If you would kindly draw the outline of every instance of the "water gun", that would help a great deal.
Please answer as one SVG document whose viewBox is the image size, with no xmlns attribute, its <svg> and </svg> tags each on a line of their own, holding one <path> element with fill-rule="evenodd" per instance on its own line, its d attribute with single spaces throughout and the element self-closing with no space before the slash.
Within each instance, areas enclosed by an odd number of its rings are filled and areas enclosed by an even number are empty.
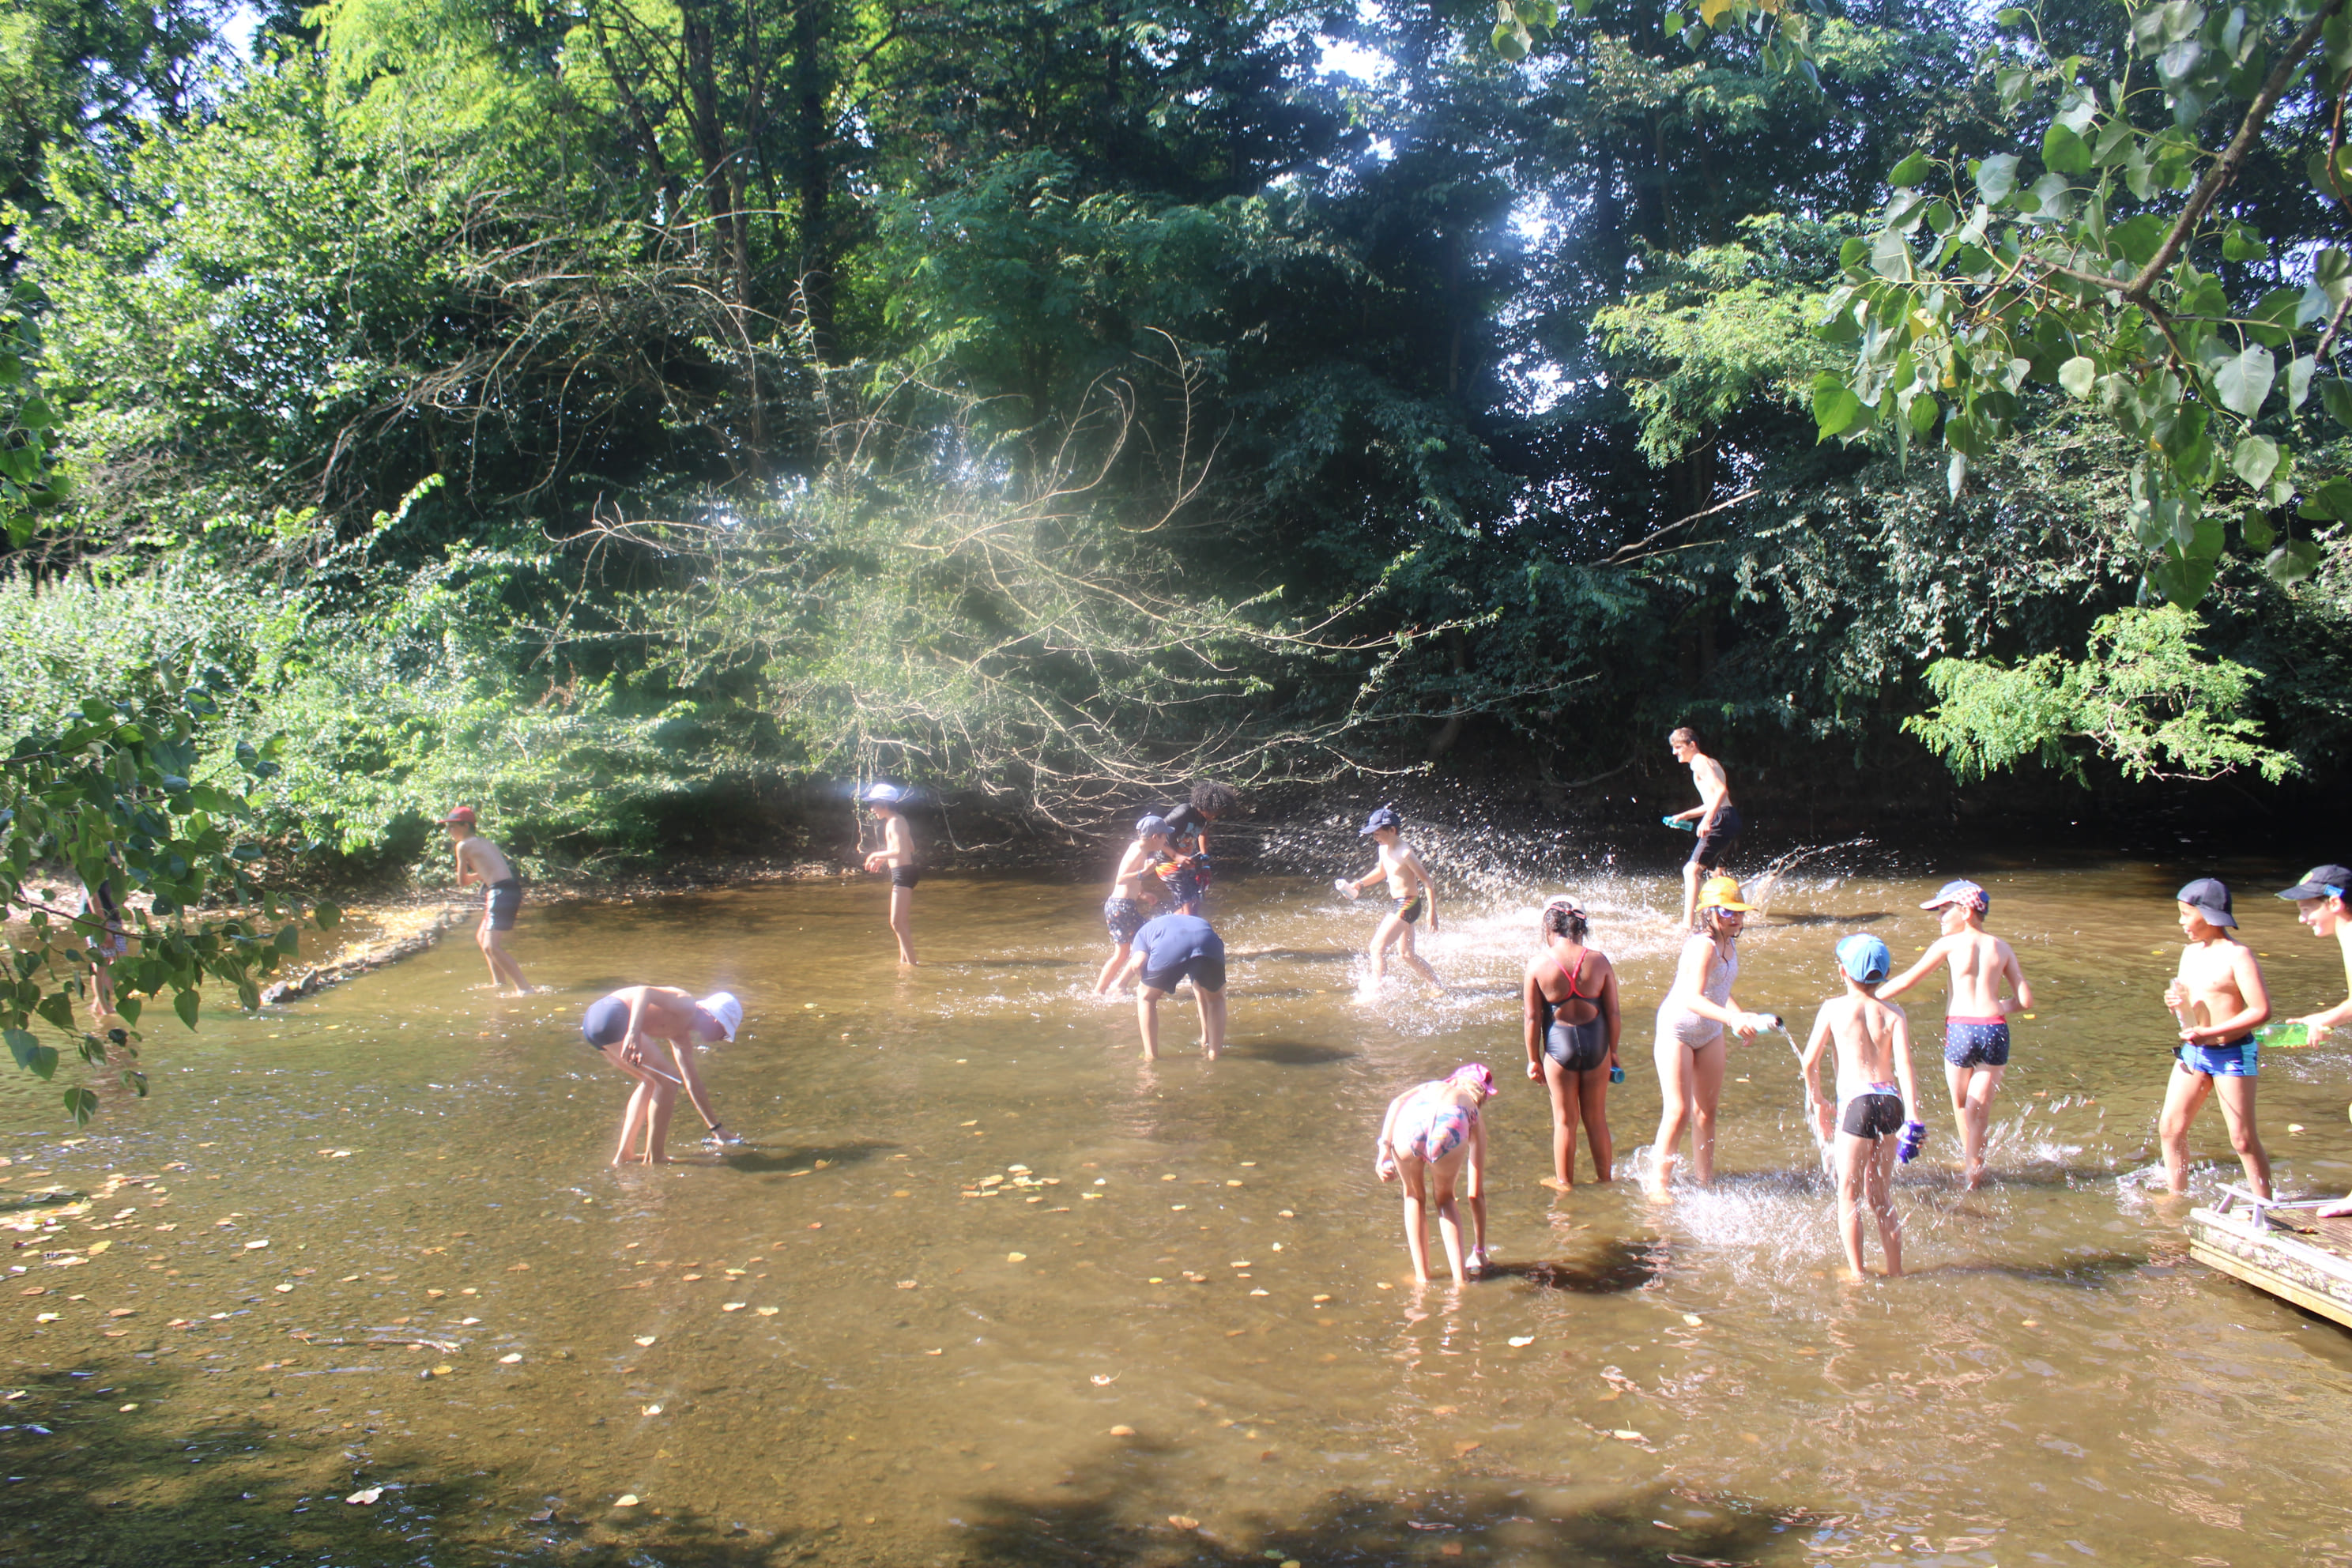
<svg viewBox="0 0 2352 1568">
<path fill-rule="evenodd" d="M 1897 1146 L 1898 1163 L 1907 1164 L 1919 1153 L 1927 1138 L 1927 1130 L 1924 1122 L 1911 1120 L 1905 1124 Z"/>
</svg>

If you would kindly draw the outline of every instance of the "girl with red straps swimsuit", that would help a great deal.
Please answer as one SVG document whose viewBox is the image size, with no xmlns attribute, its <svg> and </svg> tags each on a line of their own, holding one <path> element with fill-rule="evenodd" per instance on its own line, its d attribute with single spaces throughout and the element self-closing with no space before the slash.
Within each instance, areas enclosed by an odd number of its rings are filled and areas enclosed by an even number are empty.
<svg viewBox="0 0 2352 1568">
<path fill-rule="evenodd" d="M 1529 964 L 1524 988 L 1524 1020 L 1528 1077 L 1547 1083 L 1552 1106 L 1554 1174 L 1544 1184 L 1562 1191 L 1572 1185 L 1577 1129 L 1580 1122 L 1590 1142 L 1597 1179 L 1608 1183 L 1613 1176 L 1613 1146 L 1606 1113 L 1606 1099 L 1622 1027 L 1616 975 L 1608 957 L 1583 945 L 1590 931 L 1587 916 L 1564 896 L 1548 903 L 1541 921 L 1548 949 Z"/>
</svg>

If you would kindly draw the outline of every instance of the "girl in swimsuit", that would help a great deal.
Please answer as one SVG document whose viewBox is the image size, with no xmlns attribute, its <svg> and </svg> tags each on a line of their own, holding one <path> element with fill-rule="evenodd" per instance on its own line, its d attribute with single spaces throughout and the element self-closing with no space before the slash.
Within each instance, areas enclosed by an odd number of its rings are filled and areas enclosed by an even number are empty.
<svg viewBox="0 0 2352 1568">
<path fill-rule="evenodd" d="M 1377 1142 L 1375 1169 L 1382 1182 L 1401 1181 L 1403 1187 L 1405 1236 L 1417 1282 L 1428 1283 L 1425 1203 L 1433 1195 L 1438 1210 L 1441 1237 L 1457 1288 L 1471 1270 L 1483 1269 L 1486 1257 L 1484 1194 L 1485 1142 L 1481 1108 L 1497 1090 L 1491 1070 L 1475 1062 L 1457 1068 L 1445 1080 L 1423 1083 L 1391 1101 Z M 1465 1187 L 1475 1229 L 1466 1266 L 1454 1187 L 1466 1169 Z"/>
<path fill-rule="evenodd" d="M 1563 1192 L 1571 1186 L 1578 1124 L 1581 1121 L 1590 1143 L 1598 1181 L 1612 1180 L 1613 1149 L 1605 1110 L 1611 1073 L 1616 1068 L 1622 1023 L 1617 978 L 1608 957 L 1584 945 L 1589 929 L 1586 913 L 1563 896 L 1548 902 L 1540 921 L 1548 950 L 1530 963 L 1525 978 L 1524 1021 L 1528 1078 L 1547 1083 L 1552 1108 L 1554 1174 L 1543 1184 Z"/>
<path fill-rule="evenodd" d="M 1739 884 L 1732 878 L 1710 878 L 1701 889 L 1692 930 L 1685 939 L 1673 987 L 1658 1009 L 1654 1053 L 1664 1100 L 1647 1189 L 1652 1199 L 1665 1200 L 1679 1145 L 1686 1129 L 1692 1135 L 1694 1179 L 1703 1186 L 1712 1180 L 1717 1112 L 1725 1069 L 1727 1027 L 1746 1043 L 1770 1022 L 1765 1016 L 1742 1011 L 1731 1000 L 1731 988 L 1739 970 L 1736 942 L 1750 907 L 1741 900 Z"/>
</svg>

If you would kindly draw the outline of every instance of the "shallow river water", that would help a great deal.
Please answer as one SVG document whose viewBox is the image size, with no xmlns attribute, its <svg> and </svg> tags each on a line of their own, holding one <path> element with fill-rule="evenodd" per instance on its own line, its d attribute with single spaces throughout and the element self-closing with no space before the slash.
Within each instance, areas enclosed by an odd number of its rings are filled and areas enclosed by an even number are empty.
<svg viewBox="0 0 2352 1568">
<path fill-rule="evenodd" d="M 0 1195 L 64 1186 L 89 1198 L 47 1228 L 17 1232 L 0 1324 L 0 1563 L 1697 1563 L 2352 1561 L 2352 1525 L 2337 1496 L 2352 1436 L 2352 1336 L 2188 1261 L 2182 1201 L 2163 1196 L 2153 1133 L 2171 1038 L 2159 994 L 2178 952 L 2170 889 L 2206 867 L 1916 865 L 1895 876 L 1854 849 L 1796 863 L 1763 886 L 1770 913 L 1744 938 L 1741 1004 L 1804 1021 L 1834 987 L 1833 939 L 1870 929 L 1906 961 L 1936 933 L 1917 904 L 1947 874 L 1976 873 L 2040 994 L 1998 1107 L 1990 1188 L 1964 1194 L 1937 1058 L 1941 983 L 1915 994 L 1922 1082 L 1938 1086 L 1927 1154 L 1897 1177 L 1910 1278 L 1841 1284 L 1832 1193 L 1815 1168 L 1789 1046 L 1772 1036 L 1732 1055 L 1717 1185 L 1654 1207 L 1624 1176 L 1656 1125 L 1649 1018 L 1670 972 L 1680 888 L 1664 874 L 1454 879 L 1429 954 L 1453 988 L 1438 999 L 1396 979 L 1368 1006 L 1358 950 L 1375 915 L 1304 878 L 1222 884 L 1212 907 L 1233 952 L 1229 1054 L 1204 1064 L 1188 1002 L 1163 1003 L 1163 1061 L 1140 1061 L 1130 1005 L 1095 1000 L 1099 886 L 935 874 L 917 894 L 919 971 L 896 970 L 872 879 L 526 911 L 513 948 L 543 994 L 499 1001 L 465 937 L 298 1005 L 153 1031 L 151 1100 L 110 1100 L 82 1136 L 58 1127 L 53 1089 L 0 1079 Z M 1516 988 L 1542 895 L 1570 885 L 1588 900 L 1629 1003 L 1617 1184 L 1548 1191 L 1548 1113 L 1522 1066 Z M 1489 1110 L 1495 1275 L 1463 1290 L 1412 1287 L 1393 1193 L 1371 1175 L 1370 1140 L 1389 1096 L 1468 1058 L 1490 1062 L 1505 1087 Z M 719 1158 L 682 1103 L 670 1168 L 607 1169 L 624 1085 L 582 1046 L 577 1016 L 603 991 L 639 980 L 737 990 L 750 1009 L 742 1037 L 703 1058 L 719 1110 L 751 1144 Z M 2265 1053 L 2260 1117 L 2284 1190 L 2352 1184 L 2352 1047 Z M 2223 867 L 2284 1013 L 2341 997 L 2341 965 L 2266 892 L 2290 867 Z M 2237 1174 L 2216 1110 L 2197 1130 L 2200 1194 Z"/>
</svg>

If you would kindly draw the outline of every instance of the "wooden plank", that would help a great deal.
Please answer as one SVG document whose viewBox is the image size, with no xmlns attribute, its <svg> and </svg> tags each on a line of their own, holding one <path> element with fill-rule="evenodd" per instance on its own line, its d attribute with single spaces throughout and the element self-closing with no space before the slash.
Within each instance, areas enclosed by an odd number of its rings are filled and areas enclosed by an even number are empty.
<svg viewBox="0 0 2352 1568">
<path fill-rule="evenodd" d="M 2306 1289 L 2288 1279 L 2226 1253 L 2209 1248 L 2192 1240 L 2190 1257 L 2195 1260 L 2346 1327 L 2352 1328 L 2352 1305 Z"/>
<path fill-rule="evenodd" d="M 2193 1209 L 2188 1226 L 2193 1259 L 2352 1329 L 2352 1259 L 2265 1224 L 2259 1229 L 2250 1229 L 2243 1215 Z M 2309 1219 L 2298 1214 L 2286 1220 L 2300 1229 Z"/>
</svg>

